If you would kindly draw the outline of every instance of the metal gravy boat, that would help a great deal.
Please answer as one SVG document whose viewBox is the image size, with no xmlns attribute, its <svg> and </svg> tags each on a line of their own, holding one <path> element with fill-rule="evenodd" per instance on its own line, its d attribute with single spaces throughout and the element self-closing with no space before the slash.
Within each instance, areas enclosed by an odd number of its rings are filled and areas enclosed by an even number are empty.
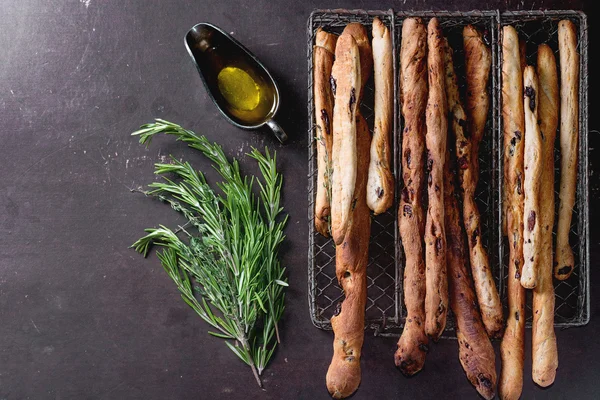
<svg viewBox="0 0 600 400">
<path fill-rule="evenodd" d="M 238 127 L 245 129 L 254 129 L 259 128 L 266 124 L 281 143 L 285 142 L 288 137 L 281 127 L 273 119 L 279 107 L 279 90 L 276 83 L 268 71 L 252 53 L 241 44 L 221 29 L 209 23 L 199 23 L 189 30 L 184 39 L 185 45 L 198 70 L 206 89 L 216 106 L 229 122 Z"/>
</svg>

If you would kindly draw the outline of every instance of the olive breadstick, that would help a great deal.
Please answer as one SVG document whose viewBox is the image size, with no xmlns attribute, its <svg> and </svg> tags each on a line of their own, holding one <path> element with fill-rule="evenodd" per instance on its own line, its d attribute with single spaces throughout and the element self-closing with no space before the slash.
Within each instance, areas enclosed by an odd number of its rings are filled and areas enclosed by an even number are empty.
<svg viewBox="0 0 600 400">
<path fill-rule="evenodd" d="M 554 317 L 555 297 L 552 276 L 553 261 L 552 256 L 552 234 L 554 222 L 555 199 L 554 188 L 554 148 L 558 119 L 558 110 L 559 104 L 557 66 L 553 51 L 548 45 L 543 44 L 538 47 L 537 59 L 538 89 L 538 110 L 539 126 L 542 136 L 542 170 L 540 182 L 540 212 L 539 216 L 541 248 L 539 259 L 538 281 L 533 293 L 532 352 L 532 377 L 535 383 L 545 388 L 554 382 L 558 365 L 558 357 L 557 344 L 554 328 Z"/>
<path fill-rule="evenodd" d="M 577 179 L 579 120 L 579 103 L 578 99 L 579 81 L 579 55 L 577 51 L 577 29 L 573 22 L 563 19 L 559 22 L 558 33 L 558 39 L 561 71 L 560 76 L 561 80 L 560 95 L 561 99 L 560 112 L 560 171 L 561 175 L 559 197 L 560 201 L 558 219 L 554 276 L 560 280 L 565 280 L 571 275 L 575 262 L 569 239 L 575 195 Z"/>
<path fill-rule="evenodd" d="M 316 34 L 316 40 L 313 49 L 314 64 L 313 69 L 313 85 L 316 123 L 317 175 L 317 182 L 315 204 L 315 226 L 318 232 L 325 236 L 329 236 L 330 212 L 330 183 L 329 174 L 331 170 L 332 136 L 333 103 L 334 99 L 330 83 L 331 71 L 334 59 L 337 36 L 326 32 L 319 28 Z"/>
<path fill-rule="evenodd" d="M 445 161 L 447 128 L 447 106 L 446 102 L 443 35 L 438 19 L 433 17 L 428 24 L 428 74 L 429 90 L 426 111 L 426 136 L 428 185 L 428 206 L 425 233 L 426 287 L 425 310 L 426 317 L 425 331 L 433 340 L 437 340 L 445 328 L 448 305 L 448 296 L 446 266 L 446 243 L 444 221 L 443 188 L 443 170 Z"/>
<path fill-rule="evenodd" d="M 427 100 L 427 30 L 420 18 L 406 18 L 402 25 L 402 40 L 400 54 L 400 73 L 401 109 L 404 120 L 404 126 L 402 140 L 402 178 L 404 186 L 400 198 L 400 203 L 398 212 L 399 228 L 404 254 L 404 301 L 407 311 L 403 332 L 398 342 L 394 358 L 396 366 L 407 376 L 413 375 L 422 369 L 428 349 L 428 339 L 424 331 L 425 317 L 424 303 L 425 299 L 425 265 L 423 240 L 425 225 L 424 202 L 425 132 L 425 111 Z"/>
<path fill-rule="evenodd" d="M 541 175 L 542 140 L 538 123 L 538 82 L 534 67 L 528 65 L 524 71 L 524 110 L 525 114 L 524 157 L 524 206 L 523 255 L 524 262 L 521 275 L 521 283 L 523 287 L 530 289 L 536 287 L 539 265 L 539 255 L 541 250 L 540 225 L 538 220 L 540 212 L 539 203 L 539 190 Z"/>
<path fill-rule="evenodd" d="M 369 40 L 366 28 L 361 23 L 349 23 L 344 29 L 342 33 L 351 35 L 355 40 L 358 46 L 360 61 L 360 65 L 361 69 L 360 73 L 361 77 L 361 82 L 360 89 L 357 94 L 357 101 L 359 105 L 362 100 L 364 92 L 364 89 L 373 69 L 373 57 L 371 44 Z"/>
<path fill-rule="evenodd" d="M 527 65 L 527 60 L 526 56 L 527 50 L 527 45 L 526 41 L 521 38 L 519 41 L 519 49 L 520 63 L 521 73 L 523 73 L 525 68 Z M 502 231 L 505 236 L 506 234 L 506 219 L 507 221 L 506 212 L 507 203 L 506 196 L 506 179 L 505 183 L 502 194 L 503 194 L 502 219 Z M 505 180 L 506 178 L 506 170 L 505 172 Z"/>
<path fill-rule="evenodd" d="M 331 218 L 331 231 L 335 244 L 340 244 L 346 235 L 353 206 L 357 169 L 356 129 L 357 99 L 358 94 L 361 89 L 361 67 L 358 46 L 354 38 L 349 34 L 342 34 L 337 42 L 336 51 L 336 58 L 332 68 L 332 80 L 335 86 L 335 98 L 333 124 L 332 165 Z"/>
<path fill-rule="evenodd" d="M 374 101 L 374 129 L 370 152 L 370 159 L 367 189 L 367 203 L 369 207 L 376 215 L 384 212 L 392 205 L 394 198 L 394 179 L 391 169 L 391 162 L 392 158 L 391 149 L 392 138 L 391 133 L 393 126 L 393 82 L 393 51 L 390 31 L 380 19 L 376 17 L 373 21 L 373 38 L 372 42 L 375 90 Z"/>
<path fill-rule="evenodd" d="M 524 73 L 524 71 L 528 64 L 527 63 L 527 42 L 521 38 L 519 41 L 519 50 L 520 60 L 521 72 Z"/>
<path fill-rule="evenodd" d="M 523 262 L 523 171 L 524 148 L 523 143 L 524 121 L 523 98 L 523 82 L 519 51 L 519 38 L 513 26 L 504 26 L 502 34 L 502 112 L 504 133 L 504 159 L 505 183 L 507 206 L 506 210 L 509 251 L 508 288 L 508 314 L 506 327 L 500 347 L 502 366 L 498 387 L 500 399 L 518 399 L 521 395 L 523 383 L 525 308 L 525 291 L 520 282 L 520 275 Z"/>
<path fill-rule="evenodd" d="M 453 77 L 447 86 L 449 107 L 460 108 L 459 112 L 454 114 L 453 130 L 455 134 L 456 151 L 459 179 L 462 188 L 463 210 L 463 218 L 468 240 L 471 269 L 483 322 L 489 336 L 495 338 L 502 336 L 503 326 L 502 304 L 492 273 L 488 256 L 481 239 L 482 232 L 479 209 L 475 200 L 475 194 L 479 176 L 478 151 L 485 129 L 490 102 L 488 84 L 491 65 L 491 50 L 485 45 L 481 33 L 471 24 L 463 29 L 463 46 L 464 50 L 467 88 L 466 93 L 466 133 L 465 129 L 465 115 L 458 99 L 458 87 L 452 65 L 446 66 L 447 80 Z M 451 56 L 447 63 L 453 62 Z M 458 106 L 451 106 L 452 102 Z"/>
<path fill-rule="evenodd" d="M 326 376 L 326 383 L 330 394 L 335 398 L 344 398 L 350 396 L 359 386 L 361 379 L 360 359 L 364 336 L 364 324 L 367 289 L 367 271 L 371 218 L 369 209 L 366 203 L 366 187 L 369 158 L 370 135 L 366 120 L 358 113 L 357 120 L 357 142 L 358 166 L 355 196 L 353 202 L 355 206 L 351 212 L 348 229 L 342 243 L 336 247 L 336 273 L 338 280 L 344 291 L 345 297 L 341 305 L 340 313 L 331 319 L 332 328 L 334 333 L 334 354 Z"/>
<path fill-rule="evenodd" d="M 447 161 L 445 169 L 444 187 L 445 207 L 445 221 L 446 227 L 449 292 L 450 306 L 454 314 L 456 325 L 456 332 L 459 348 L 459 359 L 468 379 L 482 397 L 490 400 L 494 398 L 496 385 L 495 353 L 487 333 L 481 319 L 473 287 L 473 283 L 470 279 L 468 269 L 468 258 L 455 190 L 455 184 L 454 165 L 450 166 L 448 160 L 452 157 L 447 153 Z"/>
</svg>

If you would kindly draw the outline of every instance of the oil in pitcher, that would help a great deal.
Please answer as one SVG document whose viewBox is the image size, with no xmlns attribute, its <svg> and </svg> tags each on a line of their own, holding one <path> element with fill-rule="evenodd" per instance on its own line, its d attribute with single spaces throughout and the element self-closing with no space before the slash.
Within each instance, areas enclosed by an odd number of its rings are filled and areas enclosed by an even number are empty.
<svg viewBox="0 0 600 400">
<path fill-rule="evenodd" d="M 240 44 L 221 30 L 209 24 L 198 24 L 186 34 L 186 45 L 190 54 L 196 63 L 198 70 L 211 97 L 222 113 L 234 124 L 245 129 L 253 129 L 266 124 L 271 128 L 280 141 L 284 142 L 287 137 L 283 131 L 272 119 L 278 108 L 279 98 L 277 86 L 268 72 L 253 55 Z"/>
</svg>

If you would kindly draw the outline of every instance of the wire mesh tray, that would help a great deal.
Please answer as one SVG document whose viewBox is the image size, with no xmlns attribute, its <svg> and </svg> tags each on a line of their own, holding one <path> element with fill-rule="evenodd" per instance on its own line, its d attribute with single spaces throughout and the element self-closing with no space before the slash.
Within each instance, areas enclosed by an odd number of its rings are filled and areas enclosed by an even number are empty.
<svg viewBox="0 0 600 400">
<path fill-rule="evenodd" d="M 335 249 L 332 239 L 321 236 L 314 228 L 314 207 L 317 171 L 315 138 L 316 130 L 312 85 L 313 49 L 314 39 L 317 28 L 322 27 L 331 32 L 340 33 L 347 23 L 360 22 L 371 32 L 372 20 L 376 15 L 389 27 L 393 37 L 394 87 L 394 107 L 393 162 L 394 176 L 398 177 L 401 167 L 400 152 L 402 119 L 400 113 L 397 79 L 399 70 L 398 61 L 403 20 L 408 17 L 420 17 L 425 20 L 437 16 L 455 54 L 455 65 L 461 92 L 464 98 L 464 59 L 462 51 L 462 28 L 467 24 L 473 24 L 482 30 L 492 52 L 492 72 L 490 78 L 491 104 L 484 138 L 479 152 L 480 176 L 476 199 L 481 213 L 482 239 L 488 251 L 492 270 L 502 298 L 506 304 L 507 251 L 500 228 L 501 224 L 502 141 L 500 108 L 501 78 L 500 30 L 503 25 L 512 24 L 528 43 L 528 61 L 534 63 L 536 45 L 547 42 L 557 53 L 557 21 L 566 18 L 572 19 L 579 28 L 580 74 L 580 130 L 577 199 L 572 221 L 571 238 L 576 260 L 575 271 L 567 281 L 555 282 L 556 295 L 555 324 L 558 328 L 585 325 L 589 320 L 588 166 L 587 117 L 587 24 L 585 14 L 574 11 L 533 11 L 513 12 L 483 11 L 457 12 L 410 12 L 347 10 L 315 10 L 308 19 L 308 114 L 309 118 L 308 141 L 309 166 L 308 181 L 308 212 L 309 234 L 308 260 L 309 309 L 312 323 L 320 329 L 331 329 L 330 320 L 343 299 L 343 292 L 338 284 L 335 272 Z M 386 213 L 373 217 L 372 222 L 367 284 L 366 327 L 385 337 L 400 335 L 406 314 L 402 296 L 403 256 L 397 224 L 398 194 L 401 188 L 401 179 L 396 179 L 396 197 L 393 205 Z M 367 83 L 361 109 L 372 132 L 373 122 L 373 77 Z M 453 330 L 453 318 L 448 318 L 447 330 Z M 531 309 L 528 305 L 528 327 L 531 320 Z"/>
</svg>

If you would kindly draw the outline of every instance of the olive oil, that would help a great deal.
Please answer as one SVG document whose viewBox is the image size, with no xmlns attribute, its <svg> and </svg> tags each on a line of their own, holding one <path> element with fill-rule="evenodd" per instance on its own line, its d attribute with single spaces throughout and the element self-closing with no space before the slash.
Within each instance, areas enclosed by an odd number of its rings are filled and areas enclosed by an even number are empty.
<svg viewBox="0 0 600 400">
<path fill-rule="evenodd" d="M 271 114 L 276 103 L 275 94 L 272 86 L 243 60 L 237 59 L 228 59 L 223 62 L 224 67 L 220 69 L 217 75 L 216 82 L 218 93 L 223 100 L 221 103 L 229 115 L 244 124 L 251 125 L 256 125 L 261 123 L 268 119 Z"/>
<path fill-rule="evenodd" d="M 222 111 L 237 124 L 245 126 L 258 126 L 271 119 L 277 107 L 277 92 L 273 81 L 264 68 L 252 57 L 218 31 L 205 27 L 201 30 L 195 31 L 186 38 L 189 48 L 207 87 L 214 100 Z"/>
<path fill-rule="evenodd" d="M 240 68 L 234 67 L 226 67 L 220 71 L 217 79 L 220 92 L 231 107 L 241 111 L 252 111 L 258 106 L 261 93 L 260 88 L 250 75 Z"/>
</svg>

